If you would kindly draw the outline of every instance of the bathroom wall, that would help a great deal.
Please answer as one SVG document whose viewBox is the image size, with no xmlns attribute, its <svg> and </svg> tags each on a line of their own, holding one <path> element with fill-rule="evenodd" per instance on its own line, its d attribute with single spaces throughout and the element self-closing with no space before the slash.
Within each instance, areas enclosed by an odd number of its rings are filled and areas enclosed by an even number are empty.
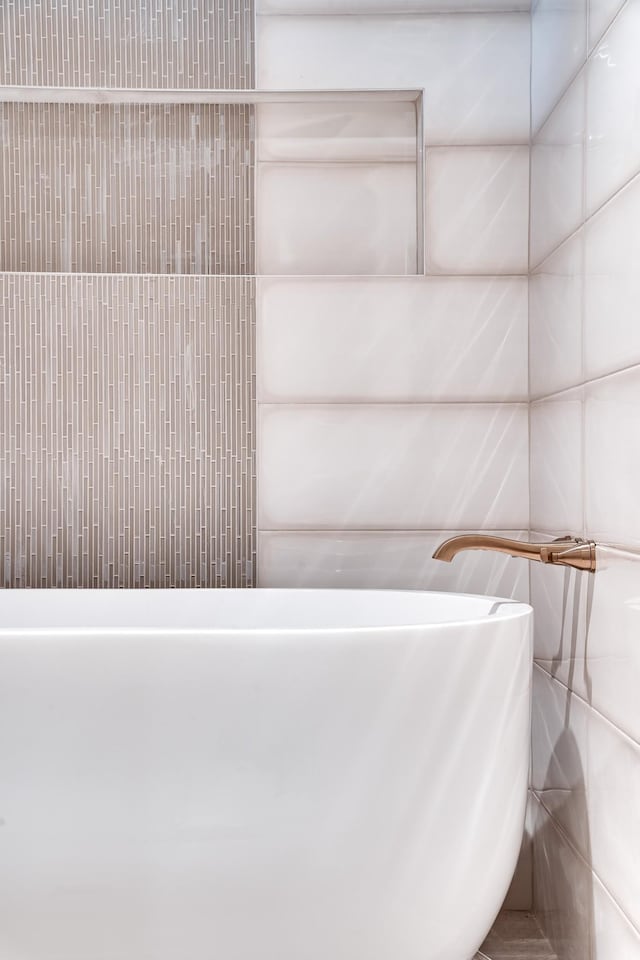
<svg viewBox="0 0 640 960">
<path fill-rule="evenodd" d="M 531 250 L 530 317 L 531 434 L 531 525 L 543 537 L 577 532 L 606 545 L 598 551 L 599 570 L 595 576 L 534 566 L 531 570 L 531 594 L 536 616 L 533 741 L 535 907 L 561 960 L 630 960 L 640 957 L 640 513 L 637 506 L 640 475 L 640 271 L 640 127 L 637 120 L 640 101 L 640 2 L 612 0 L 539 0 L 533 11 Z"/>
<path fill-rule="evenodd" d="M 269 275 L 257 279 L 259 436 L 258 465 L 259 582 L 263 585 L 308 585 L 430 587 L 528 596 L 527 565 L 489 554 L 467 554 L 450 567 L 430 559 L 435 544 L 450 531 L 482 528 L 519 534 L 528 529 L 527 288 L 530 27 L 528 2 L 502 0 L 443 3 L 427 0 L 257 0 L 257 85 L 263 89 L 426 88 L 426 276 L 416 276 L 405 238 L 414 203 L 400 154 L 343 154 L 327 194 L 323 169 L 298 157 L 278 180 L 259 145 L 257 262 Z M 311 244 L 304 222 L 310 208 L 325 228 Z M 348 119 L 332 117 L 333 130 L 348 126 Z M 354 225 L 366 224 L 365 239 L 354 237 Z M 355 179 L 362 189 L 355 196 L 349 185 Z M 290 198 L 277 191 L 284 179 Z M 388 197 L 395 197 L 391 222 Z M 259 112 L 258 135 L 265 129 Z"/>
<path fill-rule="evenodd" d="M 0 84 L 17 102 L 0 102 L 0 517 L 0 585 L 7 587 L 240 586 L 255 584 L 256 527 L 254 113 L 249 105 L 149 103 L 144 89 L 250 88 L 254 86 L 254 10 L 247 0 L 97 3 L 80 0 L 7 0 L 0 5 Z M 47 88 L 101 88 L 101 93 L 83 103 L 56 103 Z M 141 89 L 139 103 L 114 103 L 112 88 Z"/>
</svg>

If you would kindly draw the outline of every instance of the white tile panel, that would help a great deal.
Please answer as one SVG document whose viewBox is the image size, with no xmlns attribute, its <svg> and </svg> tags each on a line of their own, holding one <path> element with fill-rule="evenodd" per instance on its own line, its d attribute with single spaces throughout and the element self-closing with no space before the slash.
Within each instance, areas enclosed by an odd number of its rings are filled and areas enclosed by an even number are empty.
<svg viewBox="0 0 640 960">
<path fill-rule="evenodd" d="M 518 528 L 528 526 L 528 431 L 526 406 L 501 404 L 377 405 L 260 406 L 258 489 L 260 529 L 333 529 L 347 527 L 359 529 Z"/>
<path fill-rule="evenodd" d="M 600 41 L 605 30 L 609 27 L 615 16 L 624 4 L 625 0 L 589 0 L 589 40 L 590 48 Z"/>
<path fill-rule="evenodd" d="M 259 556 L 258 583 L 264 587 L 328 587 L 439 590 L 518 598 L 528 602 L 528 571 L 526 563 L 500 554 L 476 551 L 462 554 L 451 564 L 432 559 L 432 554 L 439 543 L 455 533 L 451 531 L 425 532 L 390 531 L 382 532 L 344 530 L 320 532 L 262 532 L 259 536 Z M 502 535 L 515 539 L 526 538 L 526 531 L 501 531 Z"/>
<path fill-rule="evenodd" d="M 527 278 L 261 278 L 258 282 L 258 399 L 266 402 L 347 401 L 527 400 Z"/>
<path fill-rule="evenodd" d="M 586 378 L 591 379 L 640 362 L 640 324 L 638 320 L 638 304 L 640 300 L 640 272 L 637 267 L 640 260 L 640 179 L 636 179 L 585 225 L 584 357 Z"/>
<path fill-rule="evenodd" d="M 564 527 L 571 533 L 579 533 L 583 527 L 582 438 L 583 403 L 581 390 L 567 392 L 554 400 L 546 400 L 532 404 L 530 411 L 531 503 L 531 525 L 537 530 L 555 531 Z"/>
<path fill-rule="evenodd" d="M 591 711 L 589 726 L 589 813 L 592 867 L 594 871 L 634 924 L 640 927 L 640 872 L 637 867 L 640 857 L 640 822 L 637 814 L 640 801 L 640 746 L 629 739 L 595 711 Z"/>
<path fill-rule="evenodd" d="M 258 273 L 266 274 L 416 274 L 417 209 L 415 164 L 403 163 L 359 164 L 299 164 L 263 163 L 259 165 L 256 205 L 256 238 Z"/>
<path fill-rule="evenodd" d="M 586 960 L 590 959 L 591 932 L 593 921 L 593 877 L 590 867 L 575 851 L 557 827 L 548 813 L 538 803 L 536 811 L 534 833 L 534 910 L 553 948 L 562 960 Z"/>
<path fill-rule="evenodd" d="M 529 278 L 529 335 L 531 396 L 535 397 L 551 393 L 580 383 L 582 378 L 583 240 L 583 234 L 579 233 L 564 244 L 541 265 Z"/>
<path fill-rule="evenodd" d="M 640 511 L 638 507 L 638 482 L 640 475 L 640 367 L 635 367 L 628 371 L 588 384 L 585 389 L 585 491 L 587 528 L 594 539 L 609 543 L 640 547 Z"/>
<path fill-rule="evenodd" d="M 640 125 L 638 121 L 638 103 L 640 96 L 640 59 L 637 54 L 640 43 L 640 3 L 630 0 L 594 52 L 588 66 L 586 185 L 587 212 L 592 213 L 631 177 L 640 171 Z"/>
<path fill-rule="evenodd" d="M 593 891 L 594 917 L 593 932 L 593 956 L 598 960 L 636 960 L 640 955 L 640 933 L 635 929 L 598 879 L 594 876 Z"/>
<path fill-rule="evenodd" d="M 441 148 L 428 150 L 426 160 L 427 238 L 426 242 L 427 272 L 439 274 L 518 274 L 527 272 L 528 256 L 529 153 L 525 147 Z"/>
<path fill-rule="evenodd" d="M 582 856 L 588 858 L 590 854 L 589 823 L 587 805 L 587 779 L 589 707 L 540 667 L 534 665 L 533 678 L 532 744 L 532 764 L 531 785 L 546 807 L 570 838 Z"/>
<path fill-rule="evenodd" d="M 530 8 L 530 0 L 257 0 L 256 7 L 258 14 L 279 14 L 298 15 L 321 14 L 377 14 L 432 13 L 447 14 L 463 12 L 508 12 L 519 11 L 528 12 Z"/>
<path fill-rule="evenodd" d="M 586 58 L 587 48 L 587 0 L 538 0 L 532 12 L 532 64 L 531 81 L 532 125 L 535 133 L 547 118 L 571 80 Z"/>
<path fill-rule="evenodd" d="M 407 101 L 353 101 L 352 102 L 263 103 L 256 106 L 257 161 L 298 161 L 333 162 L 346 161 L 373 162 L 401 160 L 415 162 L 416 152 L 417 117 L 415 103 Z"/>
<path fill-rule="evenodd" d="M 261 16 L 257 17 L 258 66 L 258 86 L 265 89 L 422 88 L 426 89 L 425 131 L 428 144 L 476 143 L 527 143 L 529 130 L 529 17 L 525 12 L 484 17 L 473 14 L 449 16 Z"/>
<path fill-rule="evenodd" d="M 583 219 L 583 193 L 585 90 L 584 78 L 581 74 L 571 86 L 536 137 L 532 147 L 531 162 L 531 194 L 530 207 L 531 265 L 535 266 L 580 225 Z"/>
</svg>

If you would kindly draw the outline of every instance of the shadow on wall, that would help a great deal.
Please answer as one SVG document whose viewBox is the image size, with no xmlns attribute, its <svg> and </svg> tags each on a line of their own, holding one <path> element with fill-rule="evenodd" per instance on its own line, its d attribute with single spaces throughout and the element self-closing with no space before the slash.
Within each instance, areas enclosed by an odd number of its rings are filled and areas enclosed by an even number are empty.
<svg viewBox="0 0 640 960">
<path fill-rule="evenodd" d="M 587 795 L 587 707 L 570 692 L 578 686 L 590 700 L 591 688 L 586 650 L 593 599 L 594 577 L 568 569 L 564 575 L 562 610 L 558 647 L 553 659 L 545 664 L 551 676 L 561 681 L 557 684 L 541 671 L 537 671 L 541 696 L 534 695 L 533 760 L 532 784 L 535 800 L 533 822 L 534 872 L 534 908 L 559 960 L 584 960 L 591 957 L 594 931 L 594 902 L 590 831 Z"/>
</svg>

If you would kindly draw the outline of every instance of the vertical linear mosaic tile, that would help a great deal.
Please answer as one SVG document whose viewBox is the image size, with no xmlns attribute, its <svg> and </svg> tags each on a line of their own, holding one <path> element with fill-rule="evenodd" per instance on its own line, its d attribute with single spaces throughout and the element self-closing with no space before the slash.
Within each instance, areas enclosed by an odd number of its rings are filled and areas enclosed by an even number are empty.
<svg viewBox="0 0 640 960">
<path fill-rule="evenodd" d="M 0 155 L 2 162 L 0 208 L 0 270 L 126 273 L 250 274 L 254 272 L 254 110 L 248 105 L 196 105 L 136 106 L 0 103 Z"/>
<path fill-rule="evenodd" d="M 83 0 L 3 0 L 0 4 L 0 85 L 11 85 L 127 88 L 248 89 L 254 86 L 254 56 L 253 3 L 248 0 Z"/>
<path fill-rule="evenodd" d="M 0 552 L 4 587 L 108 587 L 253 586 L 255 559 L 255 280 L 249 277 L 117 276 L 6 274 L 0 276 Z"/>
</svg>

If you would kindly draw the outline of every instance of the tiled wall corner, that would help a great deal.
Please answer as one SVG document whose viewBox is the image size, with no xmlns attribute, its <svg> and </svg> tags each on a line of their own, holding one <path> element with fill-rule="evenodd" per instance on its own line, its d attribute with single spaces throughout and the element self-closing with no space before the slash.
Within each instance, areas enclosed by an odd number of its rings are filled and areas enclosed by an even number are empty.
<svg viewBox="0 0 640 960">
<path fill-rule="evenodd" d="M 639 657 L 640 527 L 637 521 L 637 479 L 640 472 L 640 353 L 636 319 L 640 162 L 636 108 L 640 91 L 637 50 L 640 39 L 640 8 L 636 0 L 578 0 L 561 6 L 540 0 L 533 12 L 533 110 L 535 135 L 532 151 L 530 321 L 532 527 L 543 537 L 573 532 L 600 542 L 596 577 L 535 567 L 531 572 L 531 597 L 536 613 L 536 684 L 533 737 L 534 791 L 540 807 L 539 827 L 534 837 L 534 902 L 560 960 L 617 960 L 640 957 L 637 863 L 640 856 L 640 820 L 637 809 L 640 769 Z"/>
</svg>

